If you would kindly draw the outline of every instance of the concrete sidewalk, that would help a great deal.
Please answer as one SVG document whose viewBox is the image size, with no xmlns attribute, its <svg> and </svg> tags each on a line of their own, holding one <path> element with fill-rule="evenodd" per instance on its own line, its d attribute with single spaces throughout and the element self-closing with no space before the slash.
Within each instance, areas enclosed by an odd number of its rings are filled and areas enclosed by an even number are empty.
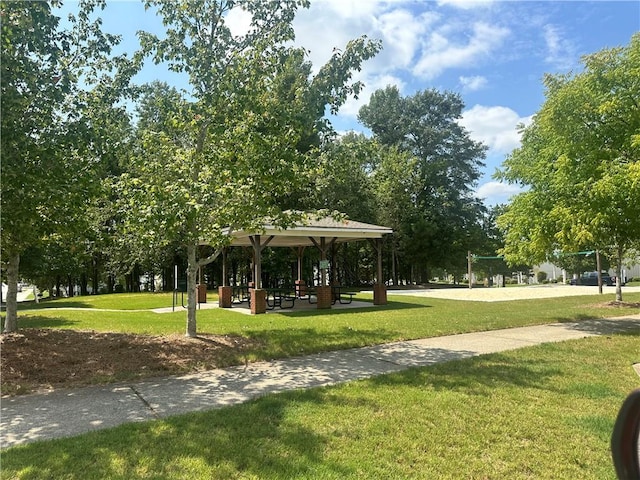
<svg viewBox="0 0 640 480">
<path fill-rule="evenodd" d="M 616 318 L 517 328 L 408 341 L 355 349 L 330 352 L 303 357 L 258 363 L 188 375 L 155 379 L 129 384 L 120 384 L 59 391 L 43 394 L 20 396 L 2 399 L 0 425 L 2 436 L 0 447 L 4 448 L 38 440 L 72 436 L 94 430 L 116 426 L 124 423 L 157 419 L 188 412 L 217 408 L 240 403 L 259 396 L 289 390 L 336 384 L 438 363 L 546 343 L 628 331 L 640 331 L 640 314 Z"/>
</svg>

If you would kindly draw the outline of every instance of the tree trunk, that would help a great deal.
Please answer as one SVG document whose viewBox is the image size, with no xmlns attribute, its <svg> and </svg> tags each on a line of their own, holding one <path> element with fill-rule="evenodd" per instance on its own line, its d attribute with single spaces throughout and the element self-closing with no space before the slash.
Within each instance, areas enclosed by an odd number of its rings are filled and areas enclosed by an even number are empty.
<svg viewBox="0 0 640 480">
<path fill-rule="evenodd" d="M 132 291 L 136 293 L 138 293 L 141 291 L 140 286 L 140 266 L 137 264 L 135 264 L 134 267 L 132 274 Z"/>
<path fill-rule="evenodd" d="M 94 255 L 92 266 L 92 294 L 95 295 L 99 293 L 99 260 L 96 255 L 95 257 Z"/>
<path fill-rule="evenodd" d="M 156 291 L 155 280 L 155 272 L 152 270 L 149 274 L 150 281 L 149 282 L 149 289 L 151 292 L 155 292 Z"/>
<path fill-rule="evenodd" d="M 616 301 L 622 302 L 622 278 L 621 280 L 622 271 L 623 253 L 621 247 L 617 247 L 616 272 Z"/>
<path fill-rule="evenodd" d="M 392 277 L 393 285 L 396 286 L 398 285 L 397 263 L 396 256 L 396 247 L 395 242 L 392 241 L 391 244 L 392 248 L 391 255 L 392 273 Z"/>
<path fill-rule="evenodd" d="M 80 296 L 84 296 L 88 295 L 88 281 L 87 276 L 85 272 L 83 272 L 80 277 Z"/>
<path fill-rule="evenodd" d="M 187 248 L 187 257 L 188 261 L 187 270 L 187 289 L 188 295 L 187 318 L 186 336 L 191 337 L 197 337 L 196 316 L 196 311 L 197 301 L 196 288 L 198 267 L 196 254 L 197 246 L 195 243 L 190 243 Z"/>
<path fill-rule="evenodd" d="M 7 262 L 7 286 L 8 286 L 6 302 L 6 315 L 5 319 L 4 332 L 8 333 L 17 331 L 17 286 L 19 278 L 19 266 L 20 258 L 19 254 L 12 254 Z"/>
</svg>

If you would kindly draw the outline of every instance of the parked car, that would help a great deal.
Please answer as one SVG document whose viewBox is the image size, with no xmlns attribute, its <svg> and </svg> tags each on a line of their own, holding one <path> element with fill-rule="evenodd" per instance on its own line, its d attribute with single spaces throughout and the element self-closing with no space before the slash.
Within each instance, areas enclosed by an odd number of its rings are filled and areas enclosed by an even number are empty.
<svg viewBox="0 0 640 480">
<path fill-rule="evenodd" d="M 616 285 L 617 278 L 616 276 L 612 276 L 611 278 L 613 286 L 614 285 Z M 625 278 L 623 279 L 621 279 L 621 286 L 625 286 L 627 281 L 625 276 Z"/>
<path fill-rule="evenodd" d="M 586 272 L 581 275 L 578 279 L 573 279 L 570 281 L 571 285 L 575 285 L 598 286 L 598 273 L 595 271 L 591 272 Z M 602 285 L 613 286 L 614 284 L 613 280 L 607 272 L 601 272 L 602 280 Z"/>
</svg>

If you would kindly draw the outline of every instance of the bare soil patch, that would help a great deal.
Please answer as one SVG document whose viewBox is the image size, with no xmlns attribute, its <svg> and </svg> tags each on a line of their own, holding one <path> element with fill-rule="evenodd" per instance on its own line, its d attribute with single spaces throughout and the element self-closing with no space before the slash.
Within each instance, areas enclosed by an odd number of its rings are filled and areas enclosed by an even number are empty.
<svg viewBox="0 0 640 480">
<path fill-rule="evenodd" d="M 181 335 L 158 336 L 54 329 L 25 329 L 16 333 L 0 335 L 0 366 L 2 395 L 14 395 L 63 388 L 178 374 L 212 369 L 246 362 L 246 352 L 258 346 L 257 341 L 238 336 L 228 336 L 204 335 L 192 338 Z"/>
</svg>

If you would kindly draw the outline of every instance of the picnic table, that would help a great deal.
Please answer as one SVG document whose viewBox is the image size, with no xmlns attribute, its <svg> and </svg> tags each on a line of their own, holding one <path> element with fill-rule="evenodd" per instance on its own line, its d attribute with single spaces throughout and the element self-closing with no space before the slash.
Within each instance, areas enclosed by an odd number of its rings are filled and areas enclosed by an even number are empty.
<svg viewBox="0 0 640 480">
<path fill-rule="evenodd" d="M 347 287 L 336 285 L 331 286 L 332 292 L 332 306 L 337 302 L 341 304 L 348 304 L 352 303 L 354 294 L 355 296 L 357 292 L 350 291 L 349 287 Z M 317 303 L 317 291 L 313 288 L 307 289 L 308 300 L 311 305 Z M 315 301 L 311 299 L 315 295 Z"/>
<path fill-rule="evenodd" d="M 348 287 L 338 286 L 332 286 L 332 291 L 333 305 L 337 300 L 341 304 L 348 304 L 352 303 L 353 297 L 357 292 L 349 291 Z"/>
<path fill-rule="evenodd" d="M 250 294 L 248 285 L 242 285 L 238 286 L 232 286 L 232 301 L 236 303 L 250 302 Z"/>
<path fill-rule="evenodd" d="M 295 306 L 296 295 L 294 290 L 287 288 L 268 288 L 266 291 L 266 301 L 268 309 L 272 310 L 278 307 L 281 309 L 291 309 Z"/>
</svg>

